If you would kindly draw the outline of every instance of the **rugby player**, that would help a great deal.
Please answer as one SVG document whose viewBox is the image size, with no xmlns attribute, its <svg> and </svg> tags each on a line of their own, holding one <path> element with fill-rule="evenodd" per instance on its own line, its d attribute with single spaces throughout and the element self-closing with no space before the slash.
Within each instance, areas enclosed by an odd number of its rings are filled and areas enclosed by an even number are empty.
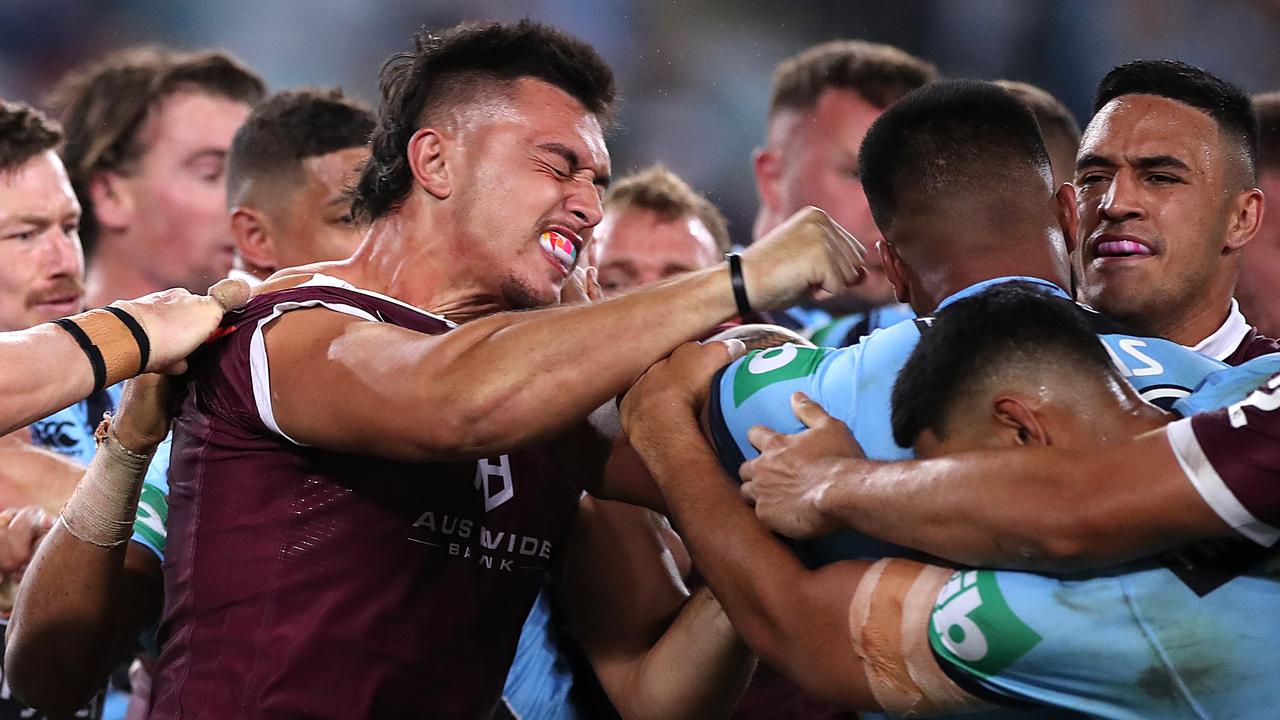
<svg viewBox="0 0 1280 720">
<path fill-rule="evenodd" d="M 278 275 L 195 362 L 175 429 L 160 657 L 153 689 L 153 718 L 182 717 L 194 707 L 218 716 L 249 712 L 262 716 L 476 717 L 493 711 L 522 621 L 544 572 L 561 556 L 583 488 L 607 491 L 577 431 L 584 418 L 674 347 L 748 307 L 777 310 L 820 288 L 840 292 L 860 278 L 859 245 L 818 209 L 803 211 L 744 253 L 736 295 L 734 267 L 720 266 L 601 303 L 536 310 L 557 302 L 599 217 L 610 166 L 603 139 L 613 96 L 611 73 L 590 47 L 540 25 L 464 25 L 437 36 L 420 36 L 417 51 L 397 55 L 383 68 L 381 117 L 356 194 L 356 213 L 373 224 L 353 258 Z M 741 659 L 727 624 L 690 622 L 676 638 L 735 668 Z M 722 702 L 722 683 L 687 671 L 687 653 L 670 654 L 681 671 L 644 677 L 655 682 L 686 682 L 691 691 Z M 696 603 L 686 603 L 679 618 L 700 611 Z M 645 698 L 684 697 L 660 691 Z"/>
<path fill-rule="evenodd" d="M 1245 249 L 1236 293 L 1242 313 L 1256 326 L 1261 334 L 1273 337 L 1280 336 L 1280 265 L 1280 212 L 1264 213 L 1261 227 L 1254 239 Z M 1280 198 L 1280 93 L 1273 92 L 1253 96 L 1253 102 L 1259 123 L 1258 185 L 1267 198 Z"/>
<path fill-rule="evenodd" d="M 62 157 L 83 210 L 81 233 L 87 260 L 86 301 L 90 307 L 174 286 L 198 293 L 228 275 L 236 246 L 226 219 L 226 158 L 234 133 L 264 94 L 263 80 L 240 61 L 222 52 L 185 52 L 155 47 L 125 49 L 68 74 L 53 92 L 51 102 L 67 133 Z"/>
<path fill-rule="evenodd" d="M 938 78 L 934 66 L 895 47 L 861 41 L 841 40 L 818 44 L 779 64 L 773 77 L 764 145 L 753 153 L 752 163 L 760 204 L 751 235 L 759 239 L 798 210 L 810 204 L 822 208 L 871 248 L 881 236 L 869 210 L 858 173 L 858 149 L 871 123 L 890 105 L 907 93 Z M 802 305 L 774 315 L 776 321 L 795 330 L 806 329 L 820 344 L 836 346 L 850 344 L 871 331 L 912 316 L 909 309 L 897 303 L 874 251 L 868 261 L 869 280 L 841 297 Z"/>
<path fill-rule="evenodd" d="M 1247 565 L 1213 558 L 1203 546 L 1163 560 L 1149 560 L 1062 579 L 1012 572 L 952 570 L 902 559 L 840 562 L 809 571 L 745 508 L 711 448 L 701 437 L 698 412 L 706 397 L 704 379 L 733 355 L 721 345 L 685 346 L 645 374 L 622 401 L 623 427 L 659 483 L 698 565 L 748 644 L 803 685 L 847 706 L 908 715 L 976 710 L 984 706 L 1030 702 L 1077 710 L 1099 717 L 1267 717 L 1278 697 L 1268 675 L 1278 660 L 1270 609 L 1280 586 L 1258 553 Z M 1058 294 L 1033 283 L 1006 283 L 957 300 L 939 311 L 905 364 L 893 392 L 893 434 L 925 458 L 966 449 L 1030 445 L 1094 450 L 1149 431 L 1161 434 L 1172 417 L 1139 398 L 1097 338 L 1089 315 Z M 1280 368 L 1280 357 L 1221 371 L 1174 408 L 1187 414 L 1232 403 L 1251 406 L 1250 391 Z"/>
<path fill-rule="evenodd" d="M 1263 213 L 1263 194 L 1258 188 L 1258 130 L 1250 99 L 1239 88 L 1199 68 L 1170 60 L 1143 60 L 1113 68 L 1099 84 L 1094 105 L 1095 113 L 1083 135 L 1076 171 L 1083 273 L 1079 290 L 1080 300 L 1106 315 L 1149 334 L 1164 336 L 1231 365 L 1279 349 L 1280 345 L 1248 324 L 1233 297 L 1244 248 L 1257 234 Z"/>
<path fill-rule="evenodd" d="M 3 331 L 0 336 L 0 430 L 4 435 L 89 395 L 98 387 L 112 384 L 138 373 L 141 355 L 134 335 L 124 322 L 94 310 L 68 319 L 86 331 L 99 349 L 84 350 L 68 330 L 47 322 L 80 310 L 79 266 L 82 261 L 77 236 L 80 210 L 61 162 L 53 151 L 61 138 L 58 127 L 29 106 L 4 102 L 0 106 L 0 250 L 6 257 L 3 267 L 7 277 L 29 273 L 3 295 Z M 224 311 L 218 300 L 181 291 L 167 291 L 119 304 L 141 327 L 149 348 L 146 370 L 155 371 L 176 365 L 215 329 Z M 236 307 L 247 301 L 247 289 L 238 282 L 217 289 L 224 307 Z"/>
<path fill-rule="evenodd" d="M 152 442 L 134 441 L 130 449 L 152 456 L 138 501 L 138 518 L 131 541 L 121 552 L 105 553 L 61 532 L 52 537 L 37 564 L 33 593 L 50 592 L 50 600 L 26 605 L 15 628 L 16 648 L 7 659 L 16 672 L 18 692 L 45 707 L 66 708 L 103 686 L 108 672 L 131 654 L 138 636 L 157 622 L 164 595 L 161 571 L 166 537 L 168 446 L 158 444 L 163 434 Z M 228 198 L 232 227 L 249 271 L 238 276 L 256 285 L 285 261 L 291 265 L 348 257 L 360 239 L 344 192 L 368 154 L 367 141 L 374 119 L 371 112 L 334 92 L 302 90 L 278 93 L 256 106 L 236 133 L 228 159 Z M 79 463 L 68 463 L 63 473 L 71 478 L 52 511 L 63 505 L 98 446 L 90 440 L 104 409 L 81 410 L 74 421 L 91 424 L 72 455 Z M 58 637 L 66 637 L 67 653 L 28 654 L 23 647 L 28 631 L 46 638 L 48 626 L 61 628 Z M 5 470 L 26 482 L 36 478 L 46 485 L 53 474 L 49 468 L 33 468 L 33 458 L 20 467 Z M 65 428 L 69 410 L 37 424 Z M 130 710 L 145 708 L 145 697 L 134 689 Z M 132 685 L 146 685 L 146 677 L 135 671 L 131 675 Z M 85 626 L 71 624 L 72 618 L 85 621 Z"/>
</svg>

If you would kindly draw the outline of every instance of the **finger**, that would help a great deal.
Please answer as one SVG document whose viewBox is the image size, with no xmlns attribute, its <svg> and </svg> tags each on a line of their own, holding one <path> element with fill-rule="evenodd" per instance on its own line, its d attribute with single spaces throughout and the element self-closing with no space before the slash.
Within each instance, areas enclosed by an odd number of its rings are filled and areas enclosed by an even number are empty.
<svg viewBox="0 0 1280 720">
<path fill-rule="evenodd" d="M 781 434 L 761 425 L 757 425 L 750 428 L 747 435 L 749 442 L 758 450 L 763 450 L 766 445 Z"/>
<path fill-rule="evenodd" d="M 747 350 L 745 343 L 740 339 L 735 338 L 731 338 L 722 341 L 725 345 L 728 351 L 729 358 L 728 362 L 732 362 L 742 357 L 746 354 Z"/>
<path fill-rule="evenodd" d="M 756 497 L 755 484 L 751 482 L 745 482 L 740 487 L 740 493 L 744 500 L 750 505 L 754 507 L 756 504 Z"/>
<path fill-rule="evenodd" d="M 815 402 L 803 392 L 795 392 L 791 397 L 791 407 L 795 415 L 806 427 L 811 428 L 825 420 L 830 419 L 829 415 Z"/>
<path fill-rule="evenodd" d="M 245 280 L 234 278 L 226 278 L 214 284 L 209 290 L 208 295 L 216 301 L 224 312 L 239 308 L 247 304 L 251 296 L 251 289 Z"/>
<path fill-rule="evenodd" d="M 755 481 L 755 468 L 756 460 L 752 459 L 741 464 L 738 472 L 739 478 L 745 483 Z"/>
</svg>

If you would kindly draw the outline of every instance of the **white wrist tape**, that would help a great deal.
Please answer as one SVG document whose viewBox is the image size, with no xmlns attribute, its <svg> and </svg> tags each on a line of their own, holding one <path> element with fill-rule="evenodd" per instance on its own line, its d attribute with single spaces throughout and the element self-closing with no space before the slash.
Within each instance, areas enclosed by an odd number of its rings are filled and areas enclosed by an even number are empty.
<svg viewBox="0 0 1280 720">
<path fill-rule="evenodd" d="M 136 453 L 124 447 L 110 431 L 110 416 L 99 425 L 95 435 L 98 443 L 97 452 L 86 473 L 61 512 L 58 520 L 72 535 L 83 542 L 106 548 L 117 547 L 131 538 L 144 477 L 152 455 Z"/>
</svg>

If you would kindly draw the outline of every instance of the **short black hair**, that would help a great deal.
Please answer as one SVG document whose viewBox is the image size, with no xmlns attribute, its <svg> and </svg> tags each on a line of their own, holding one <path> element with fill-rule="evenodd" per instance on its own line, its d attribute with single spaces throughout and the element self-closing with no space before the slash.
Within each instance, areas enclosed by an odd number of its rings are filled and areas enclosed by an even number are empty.
<svg viewBox="0 0 1280 720">
<path fill-rule="evenodd" d="M 64 137 L 60 125 L 27 104 L 0 100 L 0 173 L 15 171 L 33 157 L 58 146 Z"/>
<path fill-rule="evenodd" d="M 1098 85 L 1093 108 L 1095 114 L 1115 98 L 1132 94 L 1147 94 L 1168 98 L 1203 111 L 1215 120 L 1223 134 L 1237 142 L 1245 152 L 1250 180 L 1255 180 L 1258 163 L 1258 125 L 1250 97 L 1237 86 L 1201 68 L 1177 60 L 1159 59 L 1133 61 L 1116 67 L 1107 73 Z"/>
<path fill-rule="evenodd" d="M 269 176 L 289 177 L 301 171 L 303 160 L 351 148 L 366 146 L 376 120 L 370 109 L 344 96 L 339 89 L 304 89 L 276 93 L 259 104 L 236 132 L 229 151 L 227 174 L 227 196 L 229 205 L 235 202 L 245 183 L 256 177 Z"/>
<path fill-rule="evenodd" d="M 1068 299 L 1052 294 L 1041 285 L 1009 281 L 951 303 L 929 320 L 920 340 L 897 377 L 892 392 L 892 429 L 896 444 L 909 449 L 926 428 L 941 439 L 945 439 L 949 420 L 963 396 L 979 381 L 1011 369 L 1033 367 L 1043 363 L 1064 362 L 1100 376 L 1117 373 L 1109 355 L 1087 319 L 1084 310 Z"/>
<path fill-rule="evenodd" d="M 882 232 L 889 232 L 902 198 L 909 193 L 973 192 L 975 188 L 997 188 L 1009 180 L 1003 170 L 1016 165 L 1032 168 L 1037 172 L 1051 173 L 1050 161 L 1037 121 L 1028 106 L 1008 92 L 990 82 L 966 80 L 945 80 L 923 86 L 891 106 L 871 126 L 860 148 L 859 172 L 872 214 Z"/>
<path fill-rule="evenodd" d="M 371 139 L 371 157 L 361 175 L 354 193 L 354 208 L 358 217 L 368 223 L 395 210 L 410 192 L 413 179 L 406 152 L 410 138 L 423 125 L 439 121 L 443 115 L 474 100 L 478 92 L 495 83 L 504 84 L 523 78 L 537 79 L 557 87 L 582 103 L 606 128 L 612 123 L 616 89 L 612 70 L 591 45 L 549 26 L 525 20 L 514 24 L 474 23 L 460 24 L 440 34 L 420 33 L 415 37 L 415 51 L 395 54 L 384 65 L 380 74 L 380 104 L 377 125 Z"/>
</svg>

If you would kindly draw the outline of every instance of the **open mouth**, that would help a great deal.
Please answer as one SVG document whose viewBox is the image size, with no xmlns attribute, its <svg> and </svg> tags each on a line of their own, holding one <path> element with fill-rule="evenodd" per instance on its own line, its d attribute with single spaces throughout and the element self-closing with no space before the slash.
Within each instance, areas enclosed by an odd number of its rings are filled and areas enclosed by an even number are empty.
<svg viewBox="0 0 1280 720">
<path fill-rule="evenodd" d="M 1118 259 L 1150 257 L 1155 254 L 1154 250 L 1147 244 L 1135 238 L 1106 235 L 1102 235 L 1094 245 L 1094 257 L 1100 259 Z"/>
<path fill-rule="evenodd" d="M 571 272 L 575 264 L 578 253 L 576 244 L 566 235 L 557 231 L 544 231 L 540 237 L 540 246 L 545 255 L 566 275 Z"/>
</svg>

